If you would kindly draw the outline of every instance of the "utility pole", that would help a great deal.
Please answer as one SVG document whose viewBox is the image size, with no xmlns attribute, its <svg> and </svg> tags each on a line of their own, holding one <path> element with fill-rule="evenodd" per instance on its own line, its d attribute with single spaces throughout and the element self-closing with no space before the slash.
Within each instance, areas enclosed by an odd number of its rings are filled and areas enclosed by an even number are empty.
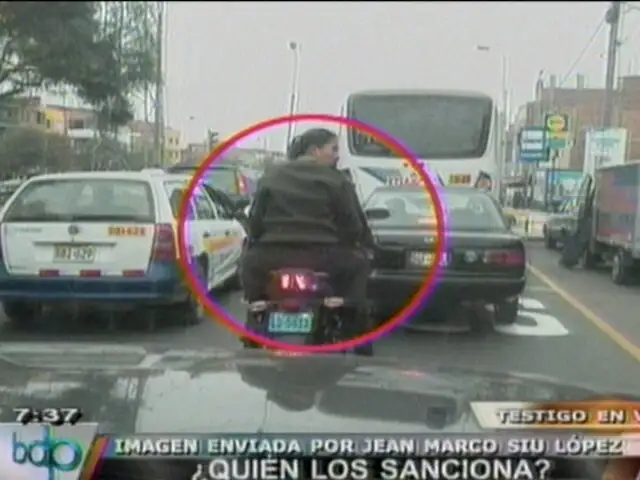
<svg viewBox="0 0 640 480">
<path fill-rule="evenodd" d="M 289 50 L 292 52 L 293 58 L 292 73 L 290 97 L 288 113 L 289 117 L 295 115 L 298 101 L 298 89 L 300 62 L 300 44 L 295 41 L 290 41 L 288 45 Z M 289 121 L 285 141 L 284 151 L 286 155 L 292 139 L 295 128 L 293 121 Z"/>
<path fill-rule="evenodd" d="M 619 32 L 622 7 L 622 1 L 612 1 L 606 13 L 606 22 L 610 25 L 608 42 L 604 100 L 603 111 L 602 125 L 604 128 L 613 126 L 613 117 L 615 90 L 616 62 L 617 58 Z"/>
<path fill-rule="evenodd" d="M 164 84 L 163 73 L 164 27 L 164 2 L 156 2 L 158 10 L 157 13 L 156 48 L 156 72 L 155 95 L 154 143 L 154 152 L 156 156 L 156 161 L 162 165 L 164 162 Z"/>
</svg>

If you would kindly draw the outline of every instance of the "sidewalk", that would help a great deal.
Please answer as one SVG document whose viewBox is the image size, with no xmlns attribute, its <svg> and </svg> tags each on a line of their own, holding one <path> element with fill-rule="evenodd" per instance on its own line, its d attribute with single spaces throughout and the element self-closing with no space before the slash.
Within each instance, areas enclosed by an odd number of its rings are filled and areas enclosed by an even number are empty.
<svg viewBox="0 0 640 480">
<path fill-rule="evenodd" d="M 543 239 L 543 226 L 549 215 L 549 213 L 526 209 L 514 209 L 509 207 L 505 207 L 504 212 L 512 215 L 516 218 L 517 222 L 513 228 L 514 232 L 520 234 L 523 238 L 532 239 Z"/>
</svg>

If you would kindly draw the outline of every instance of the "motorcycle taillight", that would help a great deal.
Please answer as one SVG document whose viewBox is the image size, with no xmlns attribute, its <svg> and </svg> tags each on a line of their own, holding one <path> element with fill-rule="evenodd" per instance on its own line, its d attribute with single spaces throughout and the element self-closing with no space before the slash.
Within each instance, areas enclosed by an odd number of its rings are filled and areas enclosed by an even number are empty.
<svg viewBox="0 0 640 480">
<path fill-rule="evenodd" d="M 274 279 L 276 283 L 278 290 L 283 293 L 303 293 L 316 291 L 318 287 L 316 278 L 312 275 L 304 273 L 290 272 L 284 272 L 277 275 L 276 274 Z"/>
</svg>

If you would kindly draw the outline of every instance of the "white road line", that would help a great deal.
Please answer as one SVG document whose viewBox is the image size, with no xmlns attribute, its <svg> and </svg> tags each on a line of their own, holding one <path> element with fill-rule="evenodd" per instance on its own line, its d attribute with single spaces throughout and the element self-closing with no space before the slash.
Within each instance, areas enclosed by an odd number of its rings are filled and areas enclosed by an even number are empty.
<svg viewBox="0 0 640 480">
<path fill-rule="evenodd" d="M 554 293 L 553 289 L 547 286 L 529 286 L 524 290 L 527 292 L 543 292 Z"/>
</svg>

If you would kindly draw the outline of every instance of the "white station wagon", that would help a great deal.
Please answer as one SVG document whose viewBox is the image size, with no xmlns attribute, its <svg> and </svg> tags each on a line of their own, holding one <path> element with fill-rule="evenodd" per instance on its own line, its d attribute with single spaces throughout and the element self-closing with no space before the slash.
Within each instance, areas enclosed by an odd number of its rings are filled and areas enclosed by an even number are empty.
<svg viewBox="0 0 640 480">
<path fill-rule="evenodd" d="M 8 317 L 17 322 L 26 322 L 38 315 L 44 305 L 65 302 L 123 308 L 156 307 L 160 316 L 182 317 L 187 325 L 201 321 L 201 308 L 187 287 L 178 264 L 177 216 L 190 176 L 170 174 L 160 171 L 122 172 L 78 172 L 37 176 L 25 182 L 0 212 L 0 300 Z M 203 188 L 197 188 L 191 199 L 185 232 L 190 264 L 208 291 L 234 280 L 245 234 L 235 215 L 210 197 Z"/>
</svg>

